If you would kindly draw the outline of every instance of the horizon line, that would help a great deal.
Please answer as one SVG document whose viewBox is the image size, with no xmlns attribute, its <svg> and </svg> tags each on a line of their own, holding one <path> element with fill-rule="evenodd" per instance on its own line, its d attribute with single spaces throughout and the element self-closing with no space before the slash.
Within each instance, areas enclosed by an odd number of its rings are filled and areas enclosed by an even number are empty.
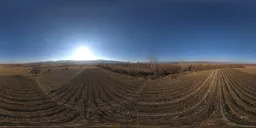
<svg viewBox="0 0 256 128">
<path fill-rule="evenodd" d="M 59 59 L 61 60 L 50 60 L 40 61 L 24 62 L 9 62 L 11 63 L 5 62 L 0 62 L 0 64 L 25 64 L 42 63 L 52 62 L 65 61 L 72 61 L 76 62 L 87 61 L 87 62 L 94 61 L 114 61 L 123 62 L 134 63 L 139 62 L 146 63 L 150 61 L 132 61 L 126 60 L 104 59 L 87 60 L 65 60 Z M 161 61 L 157 61 L 157 63 L 170 63 L 187 62 L 200 62 L 198 63 L 202 62 L 217 63 L 225 63 L 242 64 L 256 64 L 256 62 L 247 62 L 249 61 L 243 62 L 239 61 L 223 60 L 175 60 L 171 61 L 173 60 L 168 61 L 166 60 L 163 61 L 159 60 Z"/>
</svg>

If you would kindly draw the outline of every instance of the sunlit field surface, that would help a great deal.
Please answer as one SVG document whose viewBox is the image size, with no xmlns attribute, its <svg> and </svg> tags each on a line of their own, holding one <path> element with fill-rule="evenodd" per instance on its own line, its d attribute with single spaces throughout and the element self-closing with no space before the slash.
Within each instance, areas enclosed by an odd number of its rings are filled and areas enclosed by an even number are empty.
<svg viewBox="0 0 256 128">
<path fill-rule="evenodd" d="M 1 117 L 0 126 L 29 126 L 33 127 L 42 126 L 48 127 L 67 126 L 73 127 L 102 126 L 157 126 L 180 127 L 256 127 L 256 117 L 255 102 L 256 98 L 255 89 L 256 80 L 254 76 L 236 69 L 229 68 L 208 70 L 190 73 L 181 76 L 176 79 L 158 79 L 154 80 L 141 78 L 119 74 L 103 69 L 92 66 L 86 67 L 73 66 L 67 69 L 63 67 L 52 67 L 49 73 L 48 68 L 42 69 L 41 73 L 36 77 L 30 74 L 28 68 L 9 67 L 3 68 L 0 77 L 0 113 Z"/>
<path fill-rule="evenodd" d="M 30 72 L 29 68 L 19 67 L 12 67 L 0 66 L 0 75 L 24 75 L 28 73 L 29 72 Z"/>
<path fill-rule="evenodd" d="M 256 66 L 248 66 L 245 68 L 237 68 L 237 70 L 248 73 L 254 75 L 256 75 Z"/>
</svg>

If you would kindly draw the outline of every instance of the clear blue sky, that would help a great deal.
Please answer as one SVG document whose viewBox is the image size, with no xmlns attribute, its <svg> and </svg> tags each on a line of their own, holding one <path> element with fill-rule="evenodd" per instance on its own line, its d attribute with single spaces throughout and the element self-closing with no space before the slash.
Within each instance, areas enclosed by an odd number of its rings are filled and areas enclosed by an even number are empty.
<svg viewBox="0 0 256 128">
<path fill-rule="evenodd" d="M 224 60 L 235 61 L 256 62 L 256 0 L 90 0 L 0 0 L 0 62 L 24 62 L 65 59 L 72 54 L 72 49 L 82 46 L 88 47 L 93 54 L 104 59 L 126 60 L 135 61 L 145 61 L 148 56 L 155 56 L 161 61 L 192 60 Z"/>
</svg>

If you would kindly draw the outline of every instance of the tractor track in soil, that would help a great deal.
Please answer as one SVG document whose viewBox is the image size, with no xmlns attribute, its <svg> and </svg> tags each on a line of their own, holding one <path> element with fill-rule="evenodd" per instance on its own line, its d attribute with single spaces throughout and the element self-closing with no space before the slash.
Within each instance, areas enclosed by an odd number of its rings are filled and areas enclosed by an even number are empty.
<svg viewBox="0 0 256 128">
<path fill-rule="evenodd" d="M 16 126 L 23 127 L 65 127 L 74 126 L 78 127 L 98 125 L 142 126 L 153 125 L 158 125 L 176 127 L 256 127 L 256 110 L 254 106 L 256 106 L 256 93 L 256 81 L 253 76 L 233 69 L 220 69 L 201 72 L 186 75 L 181 77 L 176 80 L 166 80 L 144 81 L 134 78 L 125 79 L 119 75 L 103 69 L 95 68 L 86 69 L 74 78 L 68 83 L 47 94 L 42 93 L 36 83 L 31 80 L 21 76 L 17 77 L 0 76 L 0 126 L 7 127 L 12 127 Z"/>
</svg>

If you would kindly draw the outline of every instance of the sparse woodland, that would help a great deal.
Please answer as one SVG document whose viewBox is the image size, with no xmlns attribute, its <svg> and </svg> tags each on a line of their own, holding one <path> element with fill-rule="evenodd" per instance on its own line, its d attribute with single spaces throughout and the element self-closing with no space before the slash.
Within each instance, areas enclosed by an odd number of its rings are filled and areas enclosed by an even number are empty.
<svg viewBox="0 0 256 128">
<path fill-rule="evenodd" d="M 98 67 L 112 71 L 118 73 L 134 76 L 138 76 L 143 77 L 155 79 L 163 76 L 172 75 L 176 75 L 185 74 L 189 72 L 195 72 L 199 71 L 216 69 L 227 68 L 242 68 L 246 67 L 242 64 L 186 64 L 182 62 L 181 62 L 177 64 L 156 64 L 156 62 L 152 61 L 149 62 L 151 63 L 134 63 L 114 64 L 106 64 L 102 63 L 97 65 L 97 67 Z"/>
</svg>

